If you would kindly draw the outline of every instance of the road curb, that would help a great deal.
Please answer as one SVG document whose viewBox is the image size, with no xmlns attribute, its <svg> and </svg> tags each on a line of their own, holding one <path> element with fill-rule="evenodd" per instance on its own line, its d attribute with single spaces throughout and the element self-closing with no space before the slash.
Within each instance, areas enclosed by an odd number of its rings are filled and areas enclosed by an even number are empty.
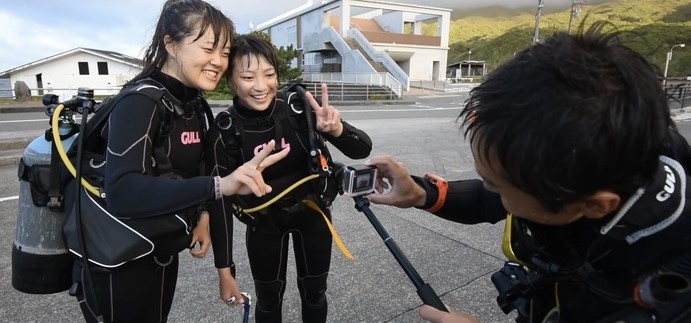
<svg viewBox="0 0 691 323">
<path fill-rule="evenodd" d="M 413 104 L 417 101 L 406 99 L 398 99 L 396 100 L 378 100 L 356 101 L 330 101 L 331 105 L 337 108 L 341 106 L 359 106 L 392 105 Z M 0 106 L 0 113 L 18 113 L 41 112 L 45 112 L 45 106 L 19 105 L 8 105 L 4 106 Z M 229 100 L 210 100 L 208 105 L 212 108 L 227 108 L 233 102 Z"/>
<path fill-rule="evenodd" d="M 13 165 L 18 165 L 19 161 L 22 157 L 23 155 L 24 149 L 14 149 L 12 150 L 6 150 L 0 151 L 0 167 L 8 166 Z"/>
<path fill-rule="evenodd" d="M 32 106 L 0 106 L 0 113 L 15 113 L 36 112 L 43 112 L 45 111 L 45 107 Z"/>
</svg>

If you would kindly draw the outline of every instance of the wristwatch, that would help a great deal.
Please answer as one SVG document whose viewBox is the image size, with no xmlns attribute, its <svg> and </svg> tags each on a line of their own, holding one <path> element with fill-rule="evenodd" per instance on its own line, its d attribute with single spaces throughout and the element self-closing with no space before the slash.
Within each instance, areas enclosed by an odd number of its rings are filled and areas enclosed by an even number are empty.
<svg viewBox="0 0 691 323">
<path fill-rule="evenodd" d="M 437 187 L 438 191 L 437 199 L 433 205 L 425 210 L 428 212 L 432 213 L 436 212 L 441 209 L 445 202 L 448 190 L 448 182 L 439 176 L 431 173 L 426 173 L 423 178 L 430 183 Z"/>
</svg>

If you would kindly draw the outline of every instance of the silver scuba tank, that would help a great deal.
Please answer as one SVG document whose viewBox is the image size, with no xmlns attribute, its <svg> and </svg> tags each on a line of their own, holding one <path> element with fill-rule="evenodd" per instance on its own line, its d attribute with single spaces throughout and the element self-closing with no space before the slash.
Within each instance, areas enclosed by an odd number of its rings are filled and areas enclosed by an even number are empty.
<svg viewBox="0 0 691 323">
<path fill-rule="evenodd" d="M 32 185 L 39 185 L 23 179 L 20 183 L 16 229 L 16 239 L 13 244 L 12 251 L 12 286 L 18 291 L 34 294 L 46 294 L 60 292 L 68 289 L 72 282 L 72 272 L 73 258 L 64 245 L 62 233 L 62 229 L 66 219 L 65 211 L 55 211 L 47 206 L 37 206 L 32 197 Z M 44 136 L 39 136 L 28 145 L 23 153 L 23 163 L 20 163 L 20 174 L 23 167 L 30 168 L 44 166 L 44 171 L 49 172 L 51 160 L 52 137 L 49 142 Z M 61 120 L 59 131 L 61 135 L 69 134 L 71 123 Z M 62 140 L 65 151 L 72 145 L 77 135 L 73 135 Z M 45 183 L 44 188 L 48 187 L 49 176 L 44 178 Z M 34 177 L 38 177 L 38 173 L 34 172 Z"/>
</svg>

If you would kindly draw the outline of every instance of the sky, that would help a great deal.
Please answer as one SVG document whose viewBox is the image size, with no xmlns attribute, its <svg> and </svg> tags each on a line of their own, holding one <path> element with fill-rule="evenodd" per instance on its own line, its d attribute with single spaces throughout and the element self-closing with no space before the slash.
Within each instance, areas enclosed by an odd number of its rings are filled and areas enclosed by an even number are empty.
<svg viewBox="0 0 691 323">
<path fill-rule="evenodd" d="M 0 73 L 7 70 L 79 47 L 92 48 L 117 52 L 131 56 L 141 58 L 152 36 L 164 0 L 2 0 L 3 4 L 0 8 Z M 307 0 L 207 0 L 232 19 L 239 33 L 250 32 L 250 24 L 255 26 L 281 14 L 305 4 Z M 537 6 L 539 0 L 388 0 L 388 2 L 407 3 L 458 10 L 483 7 L 500 4 L 510 7 Z M 545 6 L 569 6 L 572 0 L 544 0 Z"/>
</svg>

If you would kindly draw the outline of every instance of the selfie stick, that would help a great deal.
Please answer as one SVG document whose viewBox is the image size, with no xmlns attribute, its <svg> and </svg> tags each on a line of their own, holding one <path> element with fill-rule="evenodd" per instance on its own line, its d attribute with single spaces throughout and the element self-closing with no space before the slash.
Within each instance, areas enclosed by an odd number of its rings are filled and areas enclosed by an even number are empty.
<svg viewBox="0 0 691 323">
<path fill-rule="evenodd" d="M 425 283 L 397 245 L 380 223 L 369 207 L 369 200 L 361 196 L 354 196 L 355 207 L 358 211 L 363 212 L 379 234 L 394 257 L 417 289 L 417 293 L 422 300 L 424 304 L 429 305 L 439 310 L 449 312 L 429 284 Z"/>
</svg>

